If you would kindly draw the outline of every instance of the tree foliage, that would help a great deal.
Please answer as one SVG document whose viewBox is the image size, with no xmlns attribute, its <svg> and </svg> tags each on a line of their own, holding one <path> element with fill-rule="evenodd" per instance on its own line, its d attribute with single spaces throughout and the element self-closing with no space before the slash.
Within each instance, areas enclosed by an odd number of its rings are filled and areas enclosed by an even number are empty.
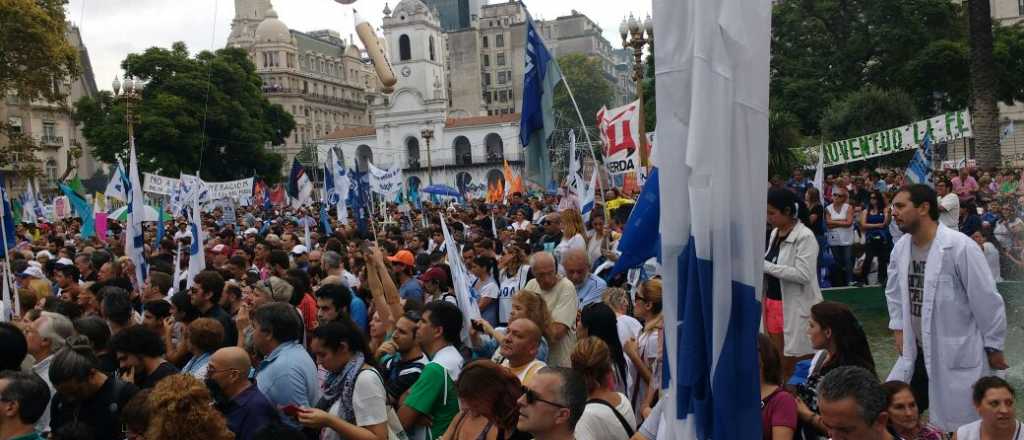
<svg viewBox="0 0 1024 440">
<path fill-rule="evenodd" d="M 577 53 L 558 56 L 558 63 L 564 78 L 571 88 L 587 128 L 596 126 L 596 114 L 602 107 L 612 103 L 613 93 L 611 82 L 604 77 L 602 65 L 597 58 Z M 564 84 L 560 83 L 556 88 L 553 100 L 555 114 L 560 126 L 578 127 L 579 118 Z"/>
<path fill-rule="evenodd" d="M 133 107 L 133 114 L 139 115 L 140 123 L 135 126 L 136 146 L 142 169 L 170 176 L 200 170 L 202 178 L 212 181 L 222 181 L 258 175 L 274 182 L 280 175 L 283 159 L 281 155 L 268 150 L 266 145 L 282 145 L 295 126 L 294 119 L 280 105 L 270 104 L 261 91 L 261 80 L 245 51 L 235 48 L 222 49 L 213 53 L 205 51 L 191 58 L 183 43 L 176 43 L 169 49 L 152 47 L 141 54 L 129 54 L 121 66 L 135 78 L 149 81 L 144 91 L 142 101 Z M 76 117 L 84 123 L 83 133 L 99 159 L 110 162 L 126 151 L 125 102 L 104 91 L 97 99 L 86 97 L 76 103 Z"/>
<path fill-rule="evenodd" d="M 53 87 L 53 80 L 79 76 L 80 70 L 78 53 L 66 38 L 65 7 L 67 0 L 0 0 L 0 90 L 15 90 L 21 97 L 30 99 L 44 98 L 50 101 L 59 101 L 64 95 L 60 90 Z"/>
<path fill-rule="evenodd" d="M 869 86 L 854 92 L 833 103 L 826 109 L 821 122 L 822 137 L 824 141 L 841 140 L 875 132 L 910 123 L 915 120 L 912 100 L 908 94 L 900 90 L 888 90 L 873 86 Z"/>
<path fill-rule="evenodd" d="M 770 111 L 769 116 L 769 175 L 773 176 L 778 175 L 787 176 L 791 169 L 802 164 L 802 159 L 793 147 L 802 143 L 799 118 L 794 114 L 783 111 Z"/>
</svg>

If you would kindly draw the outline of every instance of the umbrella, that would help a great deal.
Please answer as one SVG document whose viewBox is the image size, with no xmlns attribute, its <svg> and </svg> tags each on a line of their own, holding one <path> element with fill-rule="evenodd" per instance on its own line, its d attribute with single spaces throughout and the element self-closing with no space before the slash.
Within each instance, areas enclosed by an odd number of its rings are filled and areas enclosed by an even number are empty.
<svg viewBox="0 0 1024 440">
<path fill-rule="evenodd" d="M 151 206 L 145 204 L 143 211 L 143 221 L 150 222 L 155 222 L 158 218 L 158 210 Z M 127 205 L 112 212 L 108 217 L 123 222 L 127 221 Z M 172 216 L 166 212 L 162 212 L 160 218 L 164 221 L 174 220 Z"/>
<path fill-rule="evenodd" d="M 461 197 L 461 193 L 453 187 L 445 185 L 438 184 L 428 186 L 420 190 L 421 192 L 431 194 L 442 196 Z"/>
</svg>

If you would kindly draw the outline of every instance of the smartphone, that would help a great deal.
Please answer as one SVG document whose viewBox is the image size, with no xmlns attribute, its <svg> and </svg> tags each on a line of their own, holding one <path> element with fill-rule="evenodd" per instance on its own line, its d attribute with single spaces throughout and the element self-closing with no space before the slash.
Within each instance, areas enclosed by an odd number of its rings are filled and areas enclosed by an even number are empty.
<svg viewBox="0 0 1024 440">
<path fill-rule="evenodd" d="M 296 419 L 300 410 L 299 406 L 292 404 L 290 404 L 283 407 L 282 411 L 287 415 Z"/>
</svg>

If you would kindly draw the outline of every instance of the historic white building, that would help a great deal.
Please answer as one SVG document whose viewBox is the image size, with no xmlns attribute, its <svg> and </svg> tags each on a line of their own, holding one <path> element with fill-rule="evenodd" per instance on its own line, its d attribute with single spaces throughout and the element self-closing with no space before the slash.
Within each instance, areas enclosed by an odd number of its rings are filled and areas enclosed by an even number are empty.
<svg viewBox="0 0 1024 440">
<path fill-rule="evenodd" d="M 492 116 L 450 117 L 446 75 L 449 70 L 446 37 L 436 16 L 421 0 L 402 0 L 393 11 L 385 10 L 383 28 L 390 59 L 398 79 L 394 92 L 371 107 L 373 127 L 356 127 L 339 129 L 317 140 L 321 160 L 326 157 L 327 148 L 338 147 L 348 167 L 365 171 L 368 162 L 380 168 L 389 168 L 397 164 L 403 168 L 407 191 L 431 184 L 445 184 L 465 191 L 486 188 L 489 183 L 503 182 L 503 164 L 505 160 L 521 173 L 524 155 L 518 139 L 519 114 L 501 114 Z"/>
</svg>

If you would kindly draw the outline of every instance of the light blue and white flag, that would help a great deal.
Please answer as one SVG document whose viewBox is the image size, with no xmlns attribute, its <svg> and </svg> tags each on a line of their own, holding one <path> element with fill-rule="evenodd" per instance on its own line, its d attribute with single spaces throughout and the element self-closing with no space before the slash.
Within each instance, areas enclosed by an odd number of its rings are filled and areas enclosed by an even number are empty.
<svg viewBox="0 0 1024 440">
<path fill-rule="evenodd" d="M 584 223 L 588 223 L 589 221 L 595 205 L 596 193 L 597 189 L 596 180 L 598 173 L 596 166 L 592 173 L 588 185 L 584 191 L 580 204 L 581 213 Z"/>
<path fill-rule="evenodd" d="M 135 274 L 134 287 L 141 289 L 148 273 L 148 265 L 146 261 L 144 248 L 145 244 L 143 222 L 145 205 L 143 197 L 143 191 L 139 175 L 140 171 L 134 140 L 130 144 L 130 162 L 127 176 L 122 175 L 122 180 L 127 198 L 127 219 L 125 229 L 125 253 L 133 262 L 135 266 Z"/>
<path fill-rule="evenodd" d="M 763 262 L 768 150 L 769 58 L 771 2 L 767 0 L 654 0 L 658 108 L 659 170 L 661 214 L 664 324 L 666 337 L 662 384 L 669 392 L 661 423 L 667 439 L 756 439 L 762 437 L 757 337 L 760 323 Z"/>
<path fill-rule="evenodd" d="M 471 288 L 469 275 L 460 252 L 447 252 L 447 261 L 450 268 L 453 282 L 453 289 L 455 293 L 456 303 L 463 314 L 463 328 L 461 336 L 464 342 L 469 341 L 469 331 L 474 320 L 482 319 L 478 304 L 478 299 Z M 442 231 L 445 242 L 445 249 L 450 250 L 460 249 L 447 228 L 444 214 L 439 214 Z"/>
<path fill-rule="evenodd" d="M 932 169 L 931 165 L 932 149 L 931 133 L 927 133 L 924 138 L 922 147 L 916 150 L 914 155 L 907 167 L 906 172 L 906 177 L 911 183 L 918 184 L 926 184 L 933 187 L 931 180 Z"/>
<path fill-rule="evenodd" d="M 347 208 L 346 204 L 350 189 L 350 182 L 348 174 L 341 157 L 337 157 L 333 148 L 330 148 L 328 158 L 328 172 L 325 172 L 325 185 L 329 200 L 329 204 L 335 205 L 337 217 L 340 223 L 344 225 L 348 225 Z"/>
<path fill-rule="evenodd" d="M 201 226 L 201 198 L 198 190 L 194 190 L 193 194 L 189 201 L 191 206 L 188 209 L 188 222 L 192 237 L 189 249 L 189 257 L 186 287 L 191 288 L 194 283 L 194 277 L 206 268 L 203 233 Z M 175 280 L 176 286 L 179 281 Z"/>
<path fill-rule="evenodd" d="M 582 199 L 583 195 L 586 190 L 583 178 L 583 168 L 579 150 L 577 152 L 576 137 L 573 130 L 569 131 L 569 162 L 566 182 L 567 196 L 575 206 L 576 209 L 582 209 Z"/>
<path fill-rule="evenodd" d="M 126 189 L 123 183 L 125 176 L 124 168 L 119 159 L 104 193 L 107 198 L 111 198 L 123 201 L 127 201 Z"/>
<path fill-rule="evenodd" d="M 522 107 L 520 125 L 520 143 L 526 150 L 526 166 L 528 179 L 543 187 L 553 183 L 547 140 L 555 128 L 553 99 L 555 87 L 563 78 L 557 61 L 546 48 L 543 38 L 535 27 L 531 16 L 527 13 L 526 21 L 525 62 L 522 98 Z"/>
</svg>

